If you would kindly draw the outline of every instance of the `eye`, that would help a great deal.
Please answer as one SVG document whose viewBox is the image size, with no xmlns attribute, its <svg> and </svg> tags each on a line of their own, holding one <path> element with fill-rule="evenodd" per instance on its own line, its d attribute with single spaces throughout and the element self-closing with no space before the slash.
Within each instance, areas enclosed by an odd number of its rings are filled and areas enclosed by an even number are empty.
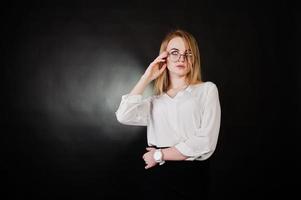
<svg viewBox="0 0 301 200">
<path fill-rule="evenodd" d="M 185 51 L 185 55 L 189 57 L 192 56 L 192 51 L 189 49 Z"/>
<path fill-rule="evenodd" d="M 169 54 L 174 55 L 178 55 L 180 53 L 176 51 L 173 51 Z"/>
<path fill-rule="evenodd" d="M 192 53 L 186 53 L 187 58 L 188 57 L 192 57 Z"/>
</svg>

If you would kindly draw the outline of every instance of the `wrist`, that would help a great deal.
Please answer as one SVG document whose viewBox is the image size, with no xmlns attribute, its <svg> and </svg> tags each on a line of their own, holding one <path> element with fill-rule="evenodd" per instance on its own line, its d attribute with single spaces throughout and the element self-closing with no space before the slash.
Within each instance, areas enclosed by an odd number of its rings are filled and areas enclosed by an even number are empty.
<svg viewBox="0 0 301 200">
<path fill-rule="evenodd" d="M 148 84 L 152 81 L 151 80 L 146 74 L 143 74 L 140 79 L 144 81 L 144 83 L 145 81 L 147 85 Z"/>
<path fill-rule="evenodd" d="M 156 163 L 159 163 L 157 164 L 161 165 L 165 163 L 163 153 L 161 149 L 156 149 L 154 152 L 153 157 Z"/>
</svg>

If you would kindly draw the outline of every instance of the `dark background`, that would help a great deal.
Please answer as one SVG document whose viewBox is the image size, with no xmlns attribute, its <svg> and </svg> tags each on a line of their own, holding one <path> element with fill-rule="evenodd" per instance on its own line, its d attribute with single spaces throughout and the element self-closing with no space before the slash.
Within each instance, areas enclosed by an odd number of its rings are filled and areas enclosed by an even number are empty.
<svg viewBox="0 0 301 200">
<path fill-rule="evenodd" d="M 212 161 L 211 178 L 211 199 L 242 199 L 267 198 L 274 196 L 290 198 L 296 191 L 297 172 L 298 144 L 297 115 L 299 111 L 298 94 L 300 87 L 297 52 L 298 48 L 297 11 L 296 5 L 289 1 L 270 2 L 242 1 L 209 1 L 190 1 L 138 2 L 104 2 L 72 1 L 64 3 L 60 1 L 13 2 L 3 8 L 2 27 L 3 63 L 1 67 L 4 93 L 1 99 L 2 108 L 1 155 L 1 178 L 3 194 L 19 199 L 53 199 L 62 197 L 68 199 L 111 199 L 115 197 L 139 197 L 136 189 L 140 182 L 144 164 L 141 159 L 146 143 L 146 127 L 127 127 L 117 123 L 114 112 L 118 107 L 121 96 L 134 86 L 135 81 L 124 83 L 120 81 L 118 88 L 115 88 L 116 74 L 121 78 L 128 75 L 132 70 L 122 70 L 124 57 L 129 54 L 135 58 L 139 64 L 140 72 L 144 71 L 148 65 L 158 54 L 160 43 L 165 33 L 176 28 L 181 28 L 192 33 L 198 41 L 202 58 L 202 76 L 205 81 L 210 80 L 218 85 L 222 110 L 222 120 L 219 141 L 215 154 L 211 157 Z M 111 109 L 107 109 L 103 101 L 109 99 L 112 103 Z M 96 87 L 97 79 L 102 82 Z M 109 64 L 119 62 L 118 66 Z"/>
</svg>

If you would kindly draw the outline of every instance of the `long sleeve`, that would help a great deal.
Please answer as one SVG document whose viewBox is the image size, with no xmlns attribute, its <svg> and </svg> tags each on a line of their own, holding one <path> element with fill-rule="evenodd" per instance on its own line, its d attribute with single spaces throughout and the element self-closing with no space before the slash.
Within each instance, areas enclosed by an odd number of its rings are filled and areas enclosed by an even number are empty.
<svg viewBox="0 0 301 200">
<path fill-rule="evenodd" d="M 143 99 L 142 95 L 139 94 L 135 95 L 126 94 L 122 96 L 121 101 L 119 107 L 115 113 L 116 116 L 118 121 L 123 124 L 127 125 L 146 126 L 147 127 L 150 110 L 150 104 L 151 96 L 144 99 Z"/>
<path fill-rule="evenodd" d="M 192 136 L 187 139 L 186 141 L 178 143 L 175 147 L 183 154 L 190 157 L 186 160 L 196 160 L 194 159 L 202 160 L 206 159 L 214 152 L 217 142 L 220 127 L 221 115 L 221 111 L 218 91 L 216 85 L 212 84 L 209 88 L 205 102 L 203 114 L 202 115 L 201 126 L 197 128 Z"/>
</svg>

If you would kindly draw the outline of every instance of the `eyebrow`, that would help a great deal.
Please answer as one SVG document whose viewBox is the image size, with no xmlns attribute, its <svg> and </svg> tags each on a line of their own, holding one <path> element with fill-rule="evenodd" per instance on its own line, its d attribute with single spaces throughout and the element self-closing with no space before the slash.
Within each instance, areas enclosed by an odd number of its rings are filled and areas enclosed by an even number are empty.
<svg viewBox="0 0 301 200">
<path fill-rule="evenodd" d="M 169 51 L 175 50 L 179 51 L 179 49 L 175 48 L 173 48 Z"/>
<path fill-rule="evenodd" d="M 191 51 L 192 50 L 189 49 L 185 50 L 185 53 L 191 53 Z M 180 51 L 180 50 L 176 48 L 172 48 L 170 51 L 174 50 L 179 51 Z"/>
</svg>

